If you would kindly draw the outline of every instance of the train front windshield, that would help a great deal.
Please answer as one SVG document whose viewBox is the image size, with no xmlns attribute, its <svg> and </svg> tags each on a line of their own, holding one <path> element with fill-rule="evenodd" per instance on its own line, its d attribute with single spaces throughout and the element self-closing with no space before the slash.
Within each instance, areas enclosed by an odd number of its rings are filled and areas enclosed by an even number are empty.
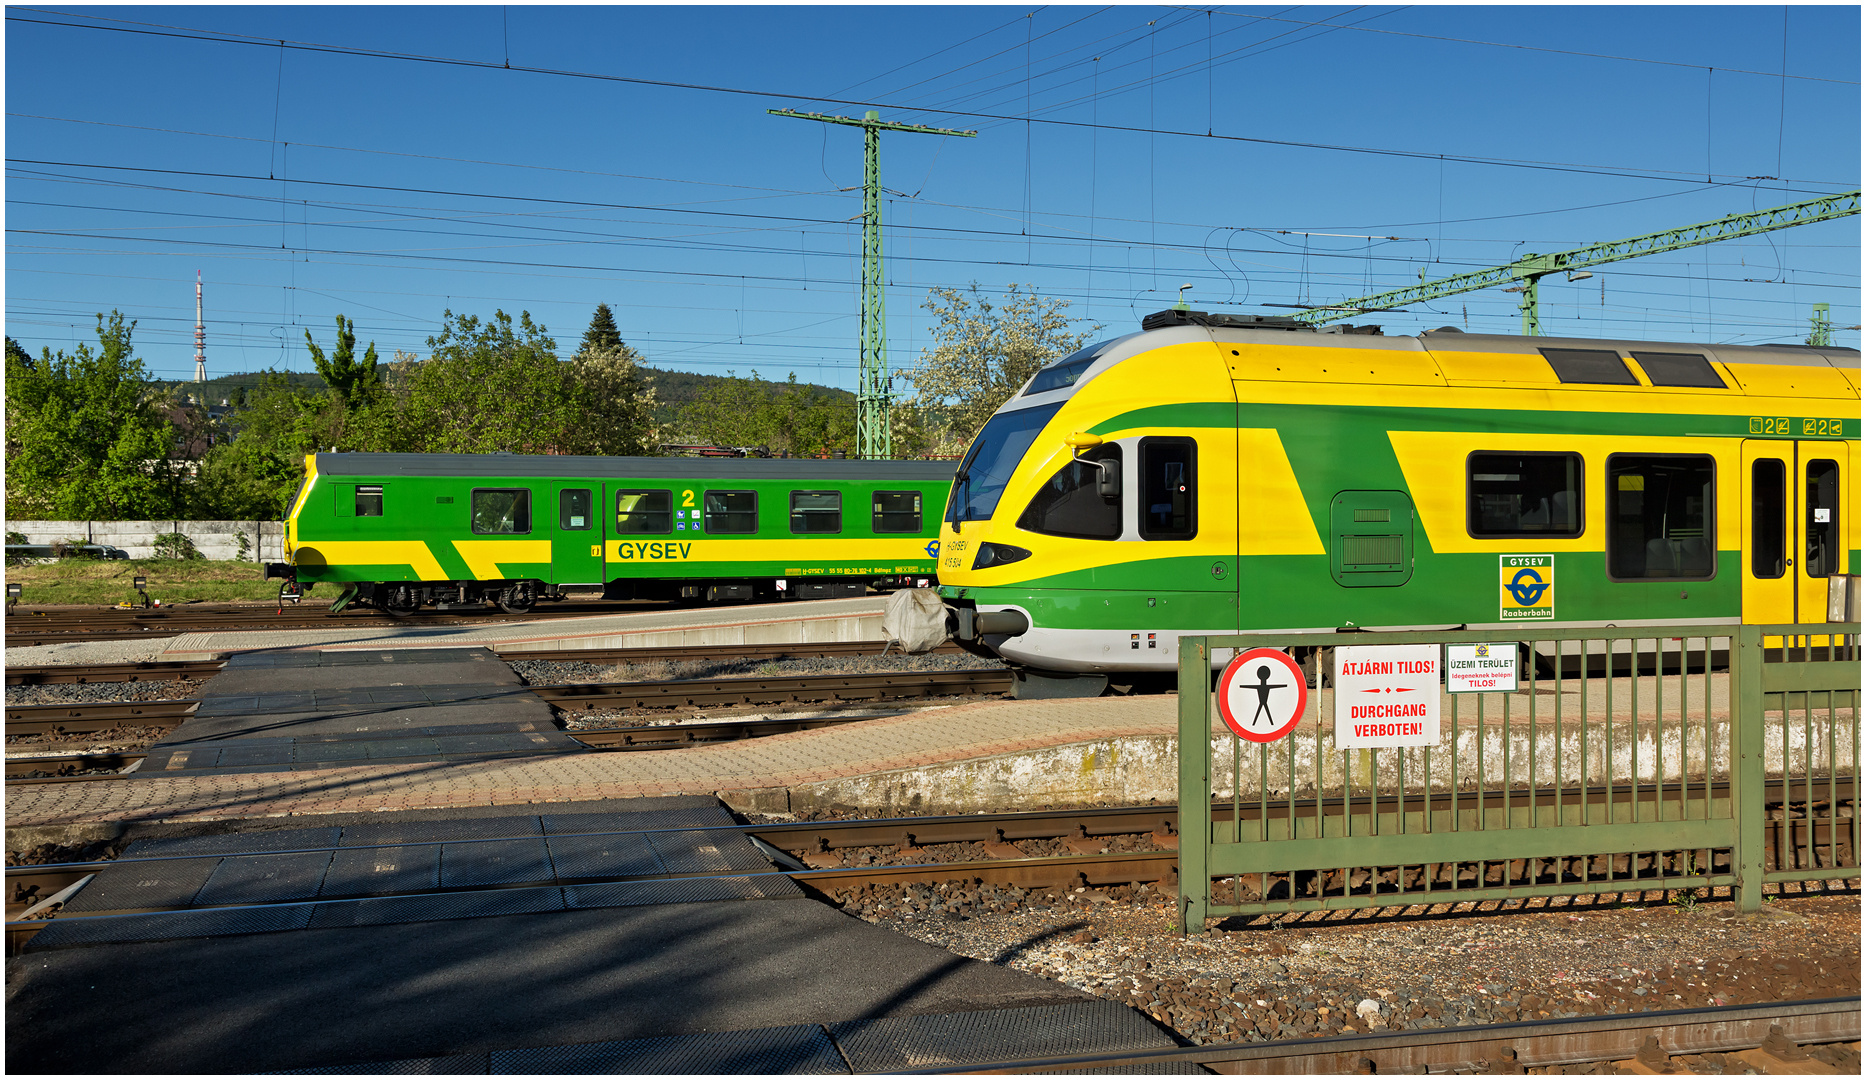
<svg viewBox="0 0 1866 1080">
<path fill-rule="evenodd" d="M 1005 486 L 1037 435 L 1062 406 L 1059 402 L 1050 405 L 998 414 L 987 423 L 964 458 L 956 474 L 946 520 L 955 524 L 966 521 L 989 519 L 994 512 Z"/>
</svg>

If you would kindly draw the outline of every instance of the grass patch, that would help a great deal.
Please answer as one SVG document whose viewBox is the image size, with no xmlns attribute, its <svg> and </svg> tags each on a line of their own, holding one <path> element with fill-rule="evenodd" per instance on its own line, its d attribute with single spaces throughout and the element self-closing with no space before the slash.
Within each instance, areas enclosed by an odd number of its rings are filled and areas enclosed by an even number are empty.
<svg viewBox="0 0 1866 1080">
<path fill-rule="evenodd" d="M 109 560 L 70 558 L 58 561 L 5 567 L 5 581 L 23 586 L 19 606 L 26 610 L 38 605 L 112 605 L 124 600 L 141 600 L 132 584 L 136 574 L 147 576 L 147 594 L 167 606 L 189 602 L 276 601 L 280 583 L 264 579 L 264 564 L 253 562 L 157 559 L 143 560 Z"/>
</svg>

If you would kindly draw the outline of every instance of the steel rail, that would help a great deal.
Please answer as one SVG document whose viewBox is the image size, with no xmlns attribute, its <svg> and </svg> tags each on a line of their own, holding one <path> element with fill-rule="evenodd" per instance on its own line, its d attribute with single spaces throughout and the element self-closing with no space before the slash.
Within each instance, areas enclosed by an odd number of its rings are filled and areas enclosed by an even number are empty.
<svg viewBox="0 0 1866 1080">
<path fill-rule="evenodd" d="M 180 680 L 208 676 L 219 672 L 226 665 L 223 660 L 203 661 L 158 662 L 150 661 L 116 664 L 11 666 L 5 670 L 5 686 L 55 684 L 76 684 Z"/>
<path fill-rule="evenodd" d="M 1780 1072 L 1831 1071 L 1793 1068 L 1794 1061 L 1807 1059 L 1798 1044 L 1851 1042 L 1860 1039 L 1860 997 L 1754 1004 L 1361 1035 L 1352 1035 L 935 1066 L 900 1071 L 911 1074 L 1074 1073 L 1125 1067 L 1201 1065 L 1218 1072 L 1268 1074 L 1336 1074 L 1474 1071 L 1497 1073 L 1580 1064 L 1635 1060 L 1648 1072 L 1660 1072 L 1668 1057 L 1763 1050 L 1784 1064 Z"/>
<path fill-rule="evenodd" d="M 104 753 L 6 758 L 6 784 L 59 783 L 119 779 L 126 775 L 123 770 L 147 757 L 144 753 Z M 76 770 L 108 769 L 112 772 L 77 774 Z M 50 771 L 53 775 L 33 775 Z"/>
<path fill-rule="evenodd" d="M 5 733 L 8 737 L 26 735 L 105 730 L 124 726 L 153 727 L 175 727 L 187 719 L 201 703 L 197 699 L 177 700 L 131 701 L 6 706 Z"/>
<path fill-rule="evenodd" d="M 947 671 L 760 677 L 660 682 L 566 684 L 529 687 L 534 693 L 559 709 L 586 706 L 603 708 L 730 704 L 761 704 L 794 701 L 851 701 L 919 697 L 972 693 L 1003 693 L 1012 687 L 1012 674 L 1003 668 Z"/>
<path fill-rule="evenodd" d="M 593 749 L 608 752 L 675 749 L 691 746 L 753 739 L 773 735 L 860 722 L 875 717 L 854 716 L 850 717 L 817 717 L 773 720 L 729 721 L 692 724 L 569 729 L 564 733 Z"/>
</svg>

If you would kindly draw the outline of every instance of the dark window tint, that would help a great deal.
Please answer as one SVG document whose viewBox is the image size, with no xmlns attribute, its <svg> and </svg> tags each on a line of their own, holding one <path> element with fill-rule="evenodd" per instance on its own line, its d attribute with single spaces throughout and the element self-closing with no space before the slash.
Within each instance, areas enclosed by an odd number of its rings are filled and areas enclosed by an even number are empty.
<svg viewBox="0 0 1866 1080">
<path fill-rule="evenodd" d="M 1576 537 L 1582 533 L 1582 460 L 1579 454 L 1478 452 L 1467 458 L 1467 531 L 1473 537 Z"/>
<path fill-rule="evenodd" d="M 1757 459 L 1752 464 L 1749 495 L 1752 530 L 1750 541 L 1751 575 L 1763 579 L 1780 578 L 1785 573 L 1786 547 L 1786 470 L 1784 462 L 1774 459 Z"/>
<path fill-rule="evenodd" d="M 1024 393 L 1029 395 L 1072 386 L 1103 352 L 1118 338 L 1092 344 L 1075 352 L 1038 372 Z"/>
<path fill-rule="evenodd" d="M 1639 385 L 1619 354 L 1611 351 L 1544 348 L 1540 350 L 1562 383 L 1624 385 Z"/>
<path fill-rule="evenodd" d="M 989 420 L 962 461 L 956 474 L 947 510 L 947 520 L 957 522 L 990 519 L 1009 479 L 1038 434 L 1061 407 L 1061 402 L 1050 405 L 997 414 Z"/>
<path fill-rule="evenodd" d="M 1064 465 L 1038 491 L 1017 523 L 1020 528 L 1050 535 L 1098 539 L 1116 539 L 1122 534 L 1121 501 L 1118 488 L 1122 457 L 1119 445 L 1105 444 Z M 1104 495 L 1103 468 L 1094 463 L 1103 463 L 1112 471 L 1114 491 Z"/>
<path fill-rule="evenodd" d="M 588 489 L 568 489 L 560 491 L 560 529 L 569 530 L 582 530 L 592 528 L 592 492 Z"/>
<path fill-rule="evenodd" d="M 1726 385 L 1706 358 L 1698 354 L 1653 353 L 1636 351 L 1631 354 L 1640 365 L 1653 386 L 1677 387 L 1726 388 Z"/>
<path fill-rule="evenodd" d="M 1711 457 L 1699 455 L 1613 455 L 1608 458 L 1608 521 L 1607 536 L 1609 576 L 1615 579 L 1688 579 L 1712 577 L 1715 569 L 1715 544 L 1713 508 L 1714 465 Z"/>
<path fill-rule="evenodd" d="M 1836 461 L 1816 458 L 1807 464 L 1806 524 L 1807 550 L 1804 565 L 1809 577 L 1826 577 L 1839 573 L 1839 471 Z"/>
<path fill-rule="evenodd" d="M 1193 439 L 1174 437 L 1160 438 L 1148 437 L 1139 442 L 1141 496 L 1139 526 L 1141 536 L 1147 540 L 1183 540 L 1193 538 L 1197 532 L 1195 466 L 1197 445 Z"/>
<path fill-rule="evenodd" d="M 791 496 L 790 520 L 792 533 L 837 533 L 841 531 L 841 495 L 837 492 L 792 491 Z"/>
<path fill-rule="evenodd" d="M 709 533 L 753 533 L 757 532 L 756 493 L 751 491 L 707 491 L 704 496 L 705 531 Z"/>
<path fill-rule="evenodd" d="M 477 534 L 528 534 L 531 530 L 529 489 L 475 489 L 472 494 L 472 531 Z"/>
<path fill-rule="evenodd" d="M 383 487 L 379 485 L 360 485 L 356 487 L 355 502 L 355 514 L 359 517 L 383 516 Z"/>
<path fill-rule="evenodd" d="M 671 531 L 671 493 L 666 490 L 630 490 L 617 492 L 617 520 L 616 531 L 620 534 L 664 534 Z"/>
<path fill-rule="evenodd" d="M 873 531 L 877 533 L 918 533 L 922 531 L 922 495 L 918 492 L 876 492 L 873 497 Z"/>
</svg>

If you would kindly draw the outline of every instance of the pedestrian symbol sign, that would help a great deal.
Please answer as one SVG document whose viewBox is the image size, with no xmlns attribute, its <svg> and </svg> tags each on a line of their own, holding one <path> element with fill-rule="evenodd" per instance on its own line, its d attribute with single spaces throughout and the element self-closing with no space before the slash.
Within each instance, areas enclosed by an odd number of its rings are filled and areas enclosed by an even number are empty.
<svg viewBox="0 0 1866 1080">
<path fill-rule="evenodd" d="M 1238 655 L 1224 670 L 1219 686 L 1218 702 L 1220 715 L 1227 727 L 1240 738 L 1259 743 L 1275 742 L 1290 733 L 1303 715 L 1307 698 L 1306 677 L 1291 656 L 1277 649 L 1257 648 Z"/>
<path fill-rule="evenodd" d="M 1500 555 L 1500 620 L 1553 619 L 1555 614 L 1555 576 L 1552 555 Z"/>
</svg>

